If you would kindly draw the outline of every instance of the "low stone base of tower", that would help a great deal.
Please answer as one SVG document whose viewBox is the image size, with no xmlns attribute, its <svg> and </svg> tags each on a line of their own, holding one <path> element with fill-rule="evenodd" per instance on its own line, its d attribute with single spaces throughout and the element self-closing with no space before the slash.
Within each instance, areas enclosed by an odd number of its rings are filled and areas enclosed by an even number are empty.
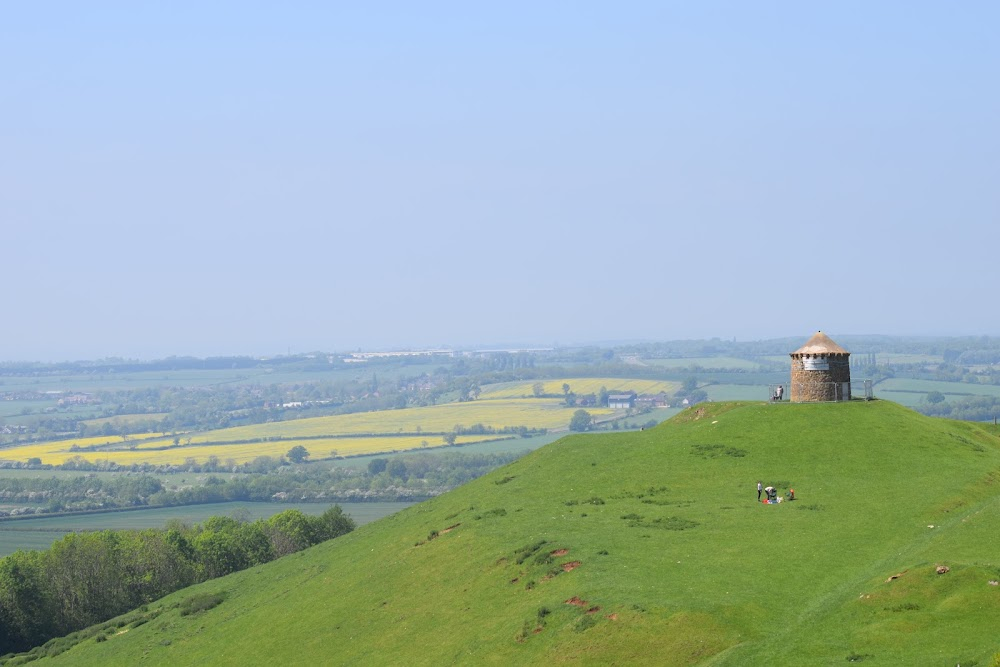
<svg viewBox="0 0 1000 667">
<path fill-rule="evenodd" d="M 851 400 L 851 382 L 817 382 L 811 381 L 804 383 L 797 383 L 792 381 L 790 400 L 794 402 L 824 402 L 847 401 Z"/>
</svg>

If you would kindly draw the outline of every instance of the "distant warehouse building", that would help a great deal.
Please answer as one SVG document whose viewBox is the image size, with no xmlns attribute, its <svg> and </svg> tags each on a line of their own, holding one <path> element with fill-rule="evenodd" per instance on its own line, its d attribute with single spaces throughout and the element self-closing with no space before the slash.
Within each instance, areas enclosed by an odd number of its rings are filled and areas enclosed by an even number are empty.
<svg viewBox="0 0 1000 667">
<path fill-rule="evenodd" d="M 624 393 L 608 394 L 608 408 L 615 409 L 631 409 L 635 407 L 636 399 L 636 395 L 633 391 L 629 393 Z"/>
</svg>

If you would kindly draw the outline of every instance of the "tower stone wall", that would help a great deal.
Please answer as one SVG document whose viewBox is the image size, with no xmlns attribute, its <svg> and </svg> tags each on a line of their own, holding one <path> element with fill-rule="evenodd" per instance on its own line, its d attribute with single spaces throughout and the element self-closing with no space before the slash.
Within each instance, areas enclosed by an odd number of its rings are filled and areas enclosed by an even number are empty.
<svg viewBox="0 0 1000 667">
<path fill-rule="evenodd" d="M 790 401 L 795 402 L 816 402 L 843 401 L 851 399 L 850 354 L 821 332 L 817 332 L 803 347 L 791 354 L 791 382 Z"/>
</svg>

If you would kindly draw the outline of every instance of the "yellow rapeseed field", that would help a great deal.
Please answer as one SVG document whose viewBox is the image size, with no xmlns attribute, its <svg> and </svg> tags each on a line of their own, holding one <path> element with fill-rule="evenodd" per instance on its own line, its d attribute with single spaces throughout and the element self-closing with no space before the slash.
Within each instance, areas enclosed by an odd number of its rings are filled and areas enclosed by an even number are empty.
<svg viewBox="0 0 1000 667">
<path fill-rule="evenodd" d="M 680 387 L 679 383 L 663 381 L 608 378 L 570 378 L 541 381 L 544 394 L 563 395 L 563 384 L 569 385 L 571 391 L 578 395 L 597 394 L 603 386 L 610 391 L 633 391 L 639 394 L 654 394 L 662 392 L 673 393 Z M 533 396 L 533 388 L 536 382 L 515 382 L 485 386 L 480 396 L 480 400 L 520 398 Z"/>
<path fill-rule="evenodd" d="M 24 462 L 32 458 L 39 458 L 45 464 L 57 464 L 78 454 L 74 452 L 70 452 L 69 448 L 74 442 L 65 441 L 48 442 L 0 449 L 0 460 Z M 122 442 L 119 437 L 117 443 Z"/>
<path fill-rule="evenodd" d="M 418 449 L 443 445 L 442 433 L 450 432 L 457 426 L 469 427 L 479 424 L 496 429 L 524 426 L 532 429 L 565 430 L 576 408 L 567 407 L 558 399 L 518 399 L 475 400 L 434 406 L 302 419 L 175 435 L 147 434 L 129 436 L 135 449 L 127 449 L 121 436 L 66 440 L 0 449 L 0 459 L 24 461 L 35 456 L 47 464 L 57 464 L 78 455 L 89 461 L 109 460 L 122 464 L 145 462 L 153 464 L 180 464 L 190 457 L 201 463 L 210 456 L 242 462 L 264 455 L 276 457 L 283 455 L 294 445 L 301 444 L 317 458 L 327 458 L 334 449 L 341 456 Z M 83 446 L 110 444 L 116 449 L 93 452 L 70 452 L 72 444 Z M 492 439 L 497 435 L 459 436 L 456 443 L 466 444 Z M 615 412 L 605 408 L 588 408 L 589 412 L 598 418 Z M 162 450 L 153 449 L 172 445 L 176 437 L 183 446 Z M 216 444 L 222 442 L 247 441 L 264 440 L 237 444 Z M 345 435 L 351 438 L 318 438 Z M 404 433 L 408 436 L 392 436 Z"/>
<path fill-rule="evenodd" d="M 126 438 L 115 436 L 100 436 L 54 441 L 9 448 L 0 449 L 0 460 L 9 460 L 24 462 L 32 458 L 40 458 L 43 464 L 59 464 L 74 456 L 81 455 L 90 460 L 108 457 L 92 452 L 73 452 L 69 449 L 74 446 L 84 447 L 108 445 L 113 446 L 125 446 Z M 163 434 L 159 433 L 130 434 L 127 440 L 136 443 L 152 439 L 163 440 Z"/>
<path fill-rule="evenodd" d="M 37 444 L 0 450 L 0 460 L 24 461 L 33 457 L 41 458 L 43 464 L 60 464 L 76 456 L 92 462 L 108 460 L 122 465 L 137 463 L 182 465 L 189 458 L 201 464 L 214 455 L 222 462 L 244 463 L 260 456 L 280 457 L 285 455 L 293 446 L 303 445 L 309 452 L 312 459 L 327 458 L 333 455 L 347 456 L 415 450 L 445 445 L 442 436 L 429 436 L 423 437 L 406 436 L 402 437 L 339 438 L 274 441 L 234 445 L 190 444 L 163 450 L 138 449 L 132 450 L 125 449 L 94 452 L 70 452 L 66 441 Z M 501 436 L 458 436 L 455 444 L 468 444 L 496 438 Z M 162 441 L 159 446 L 165 446 L 170 441 Z"/>
<path fill-rule="evenodd" d="M 534 428 L 556 429 L 567 427 L 575 409 L 566 406 L 558 399 L 512 399 L 508 400 L 481 400 L 424 407 L 312 418 L 215 430 L 191 436 L 192 443 L 200 442 L 238 440 L 272 437 L 292 438 L 305 436 L 437 432 L 449 432 L 459 425 L 467 427 L 477 424 L 497 428 L 523 426 Z M 614 412 L 607 409 L 594 408 L 588 410 L 593 415 L 600 416 Z"/>
</svg>

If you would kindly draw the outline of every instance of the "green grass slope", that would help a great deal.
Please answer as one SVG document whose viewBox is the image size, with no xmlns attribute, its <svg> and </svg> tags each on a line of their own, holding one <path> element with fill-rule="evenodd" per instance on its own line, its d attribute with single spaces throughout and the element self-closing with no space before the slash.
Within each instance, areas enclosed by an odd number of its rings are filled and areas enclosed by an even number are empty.
<svg viewBox="0 0 1000 667">
<path fill-rule="evenodd" d="M 767 659 L 778 665 L 830 665 L 863 660 L 870 665 L 989 665 L 999 649 L 1000 587 L 988 583 L 1000 577 L 1000 439 L 978 425 L 926 418 L 892 402 L 814 405 L 721 403 L 698 406 L 647 432 L 569 436 L 460 489 L 364 527 L 342 538 L 263 566 L 176 593 L 133 615 L 131 625 L 111 624 L 50 661 L 75 665 L 194 664 L 573 664 L 748 665 Z M 799 501 L 771 506 L 756 503 L 755 480 L 795 487 Z M 184 614 L 202 595 L 220 593 L 218 606 Z"/>
</svg>

